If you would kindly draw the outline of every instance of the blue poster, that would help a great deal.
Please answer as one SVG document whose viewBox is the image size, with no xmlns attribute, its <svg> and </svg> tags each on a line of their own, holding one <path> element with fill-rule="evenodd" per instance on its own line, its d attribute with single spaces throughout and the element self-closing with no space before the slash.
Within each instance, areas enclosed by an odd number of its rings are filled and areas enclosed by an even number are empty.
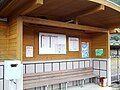
<svg viewBox="0 0 120 90">
<path fill-rule="evenodd" d="M 82 42 L 82 46 L 81 44 L 82 48 L 82 58 L 89 58 L 89 43 L 87 42 Z"/>
</svg>

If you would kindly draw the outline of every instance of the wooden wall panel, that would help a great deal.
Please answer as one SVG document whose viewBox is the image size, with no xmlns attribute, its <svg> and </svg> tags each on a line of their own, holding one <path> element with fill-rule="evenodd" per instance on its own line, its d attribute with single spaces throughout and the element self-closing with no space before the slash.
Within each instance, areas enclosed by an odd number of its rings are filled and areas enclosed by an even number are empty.
<svg viewBox="0 0 120 90">
<path fill-rule="evenodd" d="M 92 44 L 91 50 L 92 54 L 92 58 L 108 58 L 109 56 L 110 51 L 109 53 L 109 46 L 110 48 L 109 43 L 109 38 L 108 33 L 103 33 L 101 34 L 95 34 L 97 35 L 93 34 L 92 36 L 93 36 L 91 40 Z M 103 49 L 104 51 L 104 55 L 102 56 L 96 56 L 95 53 L 95 49 Z"/>
<path fill-rule="evenodd" d="M 20 59 L 20 58 L 24 60 L 53 60 L 64 59 L 81 58 L 81 45 L 80 46 L 80 50 L 77 52 L 69 52 L 68 49 L 68 43 L 67 44 L 67 54 L 65 55 L 39 55 L 38 48 L 38 37 L 39 32 L 54 33 L 65 34 L 67 37 L 68 38 L 69 36 L 78 37 L 80 38 L 80 42 L 79 43 L 81 44 L 81 42 L 89 42 L 90 44 L 90 58 L 108 58 L 109 56 L 109 41 L 108 37 L 109 35 L 108 33 L 90 34 L 92 33 L 88 34 L 86 32 L 82 31 L 71 30 L 69 29 L 57 28 L 42 26 L 36 26 L 28 25 L 24 25 L 24 30 L 23 34 L 22 33 L 22 27 L 18 25 L 18 22 L 16 18 L 15 20 L 11 21 L 10 21 L 9 25 L 9 29 L 7 25 L 8 24 L 1 24 L 0 22 L 0 59 Z M 25 54 L 26 46 L 30 46 L 29 45 L 34 47 L 34 57 L 32 58 L 26 58 Z M 95 54 L 95 49 L 104 49 L 104 55 L 100 57 L 96 57 Z M 22 43 L 22 35 L 23 35 L 23 44 Z M 22 53 L 21 51 L 22 49 Z M 68 42 L 68 39 L 67 41 Z"/>
<path fill-rule="evenodd" d="M 88 34 L 84 34 L 83 32 L 66 29 L 60 28 L 47 27 L 43 26 L 37 27 L 24 26 L 23 41 L 23 60 L 55 60 L 64 59 L 62 60 L 66 59 L 81 58 L 81 49 L 80 47 L 80 51 L 76 52 L 69 52 L 68 49 L 68 37 L 71 36 L 80 38 L 80 40 L 79 45 L 81 42 L 81 39 L 83 39 L 82 41 L 86 41 L 89 42 L 90 40 L 90 38 Z M 39 55 L 38 52 L 39 54 L 38 48 L 39 47 L 38 44 L 39 39 L 38 41 L 39 32 L 43 32 L 54 33 L 58 33 L 65 34 L 67 37 L 67 54 L 65 55 Z M 34 57 L 32 58 L 26 58 L 26 46 L 33 46 L 34 48 Z"/>
<path fill-rule="evenodd" d="M 8 48 L 7 44 L 8 46 L 7 33 L 8 31 L 8 27 L 6 23 L 0 22 L 0 60 L 5 59 L 9 58 L 8 57 L 8 51 L 7 46 Z"/>
<path fill-rule="evenodd" d="M 16 59 L 16 55 L 17 41 L 17 20 L 15 19 L 13 20 L 11 20 L 9 24 L 9 34 L 8 38 L 9 42 L 8 44 L 9 48 L 8 46 L 9 54 L 9 59 Z"/>
<path fill-rule="evenodd" d="M 23 32 L 22 34 L 23 28 L 22 29 L 23 24 L 22 21 L 20 17 L 16 17 L 18 18 L 11 19 L 9 23 L 9 31 L 8 35 L 9 33 L 8 38 L 8 47 L 9 55 L 9 59 L 18 59 L 22 60 L 22 57 L 21 59 L 22 56 L 21 57 L 22 54 L 21 50 L 22 51 L 21 47 L 22 49 L 22 40 Z"/>
</svg>

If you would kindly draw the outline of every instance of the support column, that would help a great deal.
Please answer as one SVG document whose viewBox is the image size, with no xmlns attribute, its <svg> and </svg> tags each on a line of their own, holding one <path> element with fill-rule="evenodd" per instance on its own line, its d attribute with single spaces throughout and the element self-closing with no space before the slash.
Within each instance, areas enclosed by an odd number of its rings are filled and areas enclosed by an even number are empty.
<svg viewBox="0 0 120 90">
<path fill-rule="evenodd" d="M 107 78 L 108 86 L 111 86 L 111 58 L 109 58 L 107 62 Z"/>
<path fill-rule="evenodd" d="M 17 49 L 16 54 L 17 52 L 16 56 L 17 54 L 17 59 L 22 61 L 22 60 L 23 56 L 22 58 L 23 54 L 22 51 L 23 53 L 23 21 L 21 17 L 17 17 Z M 22 77 L 18 80 L 17 80 L 16 84 L 18 84 L 16 86 L 17 90 L 23 90 L 23 76 L 20 76 Z"/>
<path fill-rule="evenodd" d="M 111 64 L 110 51 L 110 32 L 108 30 L 108 54 L 107 67 L 107 78 L 108 86 L 111 86 Z"/>
<path fill-rule="evenodd" d="M 23 21 L 21 17 L 18 17 L 17 20 L 17 53 L 16 51 L 17 55 L 17 59 L 21 60 L 22 62 L 22 55 L 23 41 Z"/>
</svg>

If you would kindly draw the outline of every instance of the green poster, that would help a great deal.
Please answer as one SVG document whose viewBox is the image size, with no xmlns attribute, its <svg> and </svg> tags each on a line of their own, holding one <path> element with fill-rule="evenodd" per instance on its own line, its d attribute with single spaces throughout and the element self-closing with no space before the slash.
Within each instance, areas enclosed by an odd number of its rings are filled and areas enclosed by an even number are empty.
<svg viewBox="0 0 120 90">
<path fill-rule="evenodd" d="M 96 56 L 103 56 L 104 52 L 104 50 L 102 49 L 97 49 L 95 50 Z"/>
</svg>

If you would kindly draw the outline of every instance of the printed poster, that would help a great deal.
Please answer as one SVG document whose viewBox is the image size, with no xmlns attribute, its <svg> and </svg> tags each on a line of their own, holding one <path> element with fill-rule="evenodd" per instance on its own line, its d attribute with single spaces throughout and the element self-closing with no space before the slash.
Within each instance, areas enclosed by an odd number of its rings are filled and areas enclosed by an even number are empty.
<svg viewBox="0 0 120 90">
<path fill-rule="evenodd" d="M 87 42 L 82 42 L 82 46 L 81 44 L 82 50 L 82 58 L 89 58 L 89 43 Z"/>
</svg>

